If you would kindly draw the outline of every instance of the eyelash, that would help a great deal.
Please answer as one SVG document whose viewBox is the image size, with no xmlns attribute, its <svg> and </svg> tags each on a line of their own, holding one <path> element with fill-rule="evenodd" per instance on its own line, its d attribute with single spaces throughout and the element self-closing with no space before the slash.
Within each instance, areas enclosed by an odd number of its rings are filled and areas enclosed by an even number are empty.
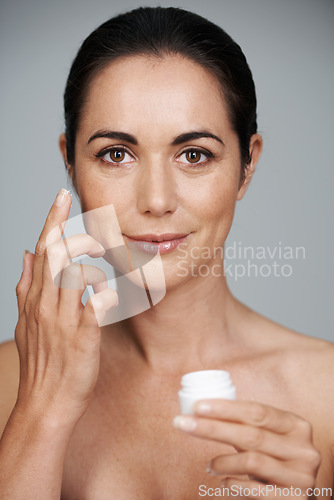
<svg viewBox="0 0 334 500">
<path fill-rule="evenodd" d="M 217 157 L 213 153 L 207 150 L 204 150 L 200 148 L 188 148 L 182 152 L 179 156 L 181 156 L 186 153 L 191 152 L 196 152 L 202 154 L 207 157 L 207 160 L 200 162 L 195 163 L 189 162 L 185 162 L 189 165 L 192 165 L 194 168 L 202 166 L 208 163 L 210 159 L 214 159 Z M 97 158 L 101 159 L 101 161 L 108 165 L 121 165 L 125 163 L 121 162 L 108 161 L 103 158 L 106 155 L 114 151 L 121 151 L 130 155 L 126 148 L 119 146 L 114 146 L 102 150 L 94 156 Z"/>
</svg>

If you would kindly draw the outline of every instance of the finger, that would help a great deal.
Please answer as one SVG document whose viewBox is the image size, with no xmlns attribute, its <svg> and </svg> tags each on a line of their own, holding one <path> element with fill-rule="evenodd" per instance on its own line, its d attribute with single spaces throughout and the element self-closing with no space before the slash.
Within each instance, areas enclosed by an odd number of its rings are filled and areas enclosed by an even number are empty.
<svg viewBox="0 0 334 500">
<path fill-rule="evenodd" d="M 257 427 L 262 427 L 280 434 L 288 433 L 294 429 L 299 418 L 293 414 L 268 405 L 250 401 L 219 399 L 199 400 L 194 406 L 195 415 L 204 416 L 207 418 L 220 419 L 227 421 L 242 423 Z"/>
<path fill-rule="evenodd" d="M 44 259 L 47 245 L 59 240 L 62 236 L 64 224 L 68 217 L 72 198 L 68 190 L 61 189 L 58 194 L 55 201 L 52 206 L 46 220 L 38 241 L 35 248 L 35 256 L 33 270 L 32 286 L 34 291 L 41 289 Z"/>
<path fill-rule="evenodd" d="M 291 461 L 281 461 L 259 452 L 252 451 L 250 452 L 242 452 L 230 455 L 221 455 L 214 458 L 211 462 L 209 466 L 211 470 L 217 473 L 228 474 L 248 474 L 269 483 L 278 484 L 288 487 L 292 485 L 295 487 L 304 488 L 313 487 L 314 483 L 314 475 L 297 469 Z"/>
<path fill-rule="evenodd" d="M 94 294 L 96 294 L 108 288 L 108 281 L 103 281 L 101 282 L 91 283 L 93 290 Z"/>
<path fill-rule="evenodd" d="M 84 308 L 79 324 L 79 328 L 82 329 L 94 327 L 98 327 L 102 322 L 108 309 L 112 307 L 117 306 L 118 302 L 118 295 L 113 289 L 107 289 L 100 292 L 89 298 Z"/>
<path fill-rule="evenodd" d="M 65 292 L 68 290 L 84 290 L 87 285 L 93 285 L 100 284 L 102 288 L 101 287 L 101 291 L 108 288 L 107 281 L 107 277 L 103 270 L 95 266 L 89 265 L 85 265 L 77 263 L 72 263 L 63 270 L 61 280 L 61 292 Z"/>
<path fill-rule="evenodd" d="M 221 490 L 223 495 L 228 497 L 233 493 L 234 497 L 238 494 L 241 498 L 245 497 L 255 499 L 260 498 L 277 499 L 282 492 L 285 493 L 280 487 L 270 484 L 264 484 L 260 482 L 253 480 L 243 480 L 238 478 L 230 477 L 226 477 L 222 482 Z"/>
<path fill-rule="evenodd" d="M 52 278 L 60 287 L 62 279 L 61 277 L 63 269 L 71 264 L 73 258 L 86 254 L 92 257 L 100 257 L 104 255 L 105 251 L 101 244 L 91 236 L 87 234 L 78 234 L 73 236 L 63 239 L 52 244 L 47 247 L 47 259 L 45 262 L 45 266 L 50 268 Z M 45 282 L 50 274 L 46 270 L 42 275 L 46 277 Z"/>
<path fill-rule="evenodd" d="M 283 460 L 294 459 L 302 460 L 305 452 L 305 448 L 300 446 L 300 444 L 292 437 L 274 433 L 263 428 L 231 422 L 226 422 L 222 420 L 215 420 L 211 418 L 198 418 L 190 416 L 182 416 L 176 419 L 176 426 L 182 430 L 189 432 L 198 437 L 211 440 L 224 442 L 233 446 L 239 451 L 249 451 L 256 450 L 270 455 Z"/>
<path fill-rule="evenodd" d="M 21 315 L 24 309 L 27 294 L 31 285 L 32 277 L 32 271 L 34 258 L 34 254 L 32 254 L 25 250 L 25 254 L 23 260 L 23 268 L 21 276 L 19 281 L 16 287 L 16 292 L 19 316 Z"/>
<path fill-rule="evenodd" d="M 94 289 L 95 293 L 108 289 L 107 277 L 103 271 L 95 266 L 73 263 L 64 269 L 61 280 L 61 286 L 59 300 L 59 313 L 65 317 L 70 317 L 73 324 L 73 318 L 77 317 L 79 322 L 79 318 L 78 316 L 83 307 L 81 301 L 82 296 L 87 285 L 92 285 Z"/>
</svg>

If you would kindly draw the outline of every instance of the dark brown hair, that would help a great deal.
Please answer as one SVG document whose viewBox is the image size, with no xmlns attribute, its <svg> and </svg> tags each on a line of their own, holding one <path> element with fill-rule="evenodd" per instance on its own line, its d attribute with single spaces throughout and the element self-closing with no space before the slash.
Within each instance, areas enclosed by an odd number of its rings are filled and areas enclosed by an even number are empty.
<svg viewBox="0 0 334 500">
<path fill-rule="evenodd" d="M 75 140 L 82 109 L 91 83 L 95 75 L 112 62 L 121 57 L 139 55 L 155 56 L 161 58 L 169 54 L 179 54 L 201 65 L 213 74 L 220 83 L 228 108 L 229 116 L 232 127 L 238 136 L 241 156 L 241 172 L 243 177 L 244 170 L 250 161 L 249 146 L 251 135 L 257 132 L 256 111 L 256 96 L 253 78 L 245 57 L 239 45 L 220 27 L 199 15 L 179 8 L 141 7 L 111 18 L 91 33 L 83 43 L 71 67 L 64 95 L 65 123 L 65 132 L 67 143 L 67 160 L 70 165 L 74 165 L 75 157 Z"/>
</svg>

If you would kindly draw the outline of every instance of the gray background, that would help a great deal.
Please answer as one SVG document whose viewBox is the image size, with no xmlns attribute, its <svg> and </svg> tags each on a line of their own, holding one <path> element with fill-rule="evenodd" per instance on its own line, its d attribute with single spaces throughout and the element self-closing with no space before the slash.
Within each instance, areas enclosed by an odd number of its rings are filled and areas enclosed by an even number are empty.
<svg viewBox="0 0 334 500">
<path fill-rule="evenodd" d="M 286 326 L 307 334 L 334 341 L 332 312 L 333 284 L 333 228 L 332 224 L 334 172 L 333 165 L 334 60 L 333 55 L 334 31 L 334 3 L 329 0 L 229 0 L 129 1 L 115 2 L 104 0 L 87 1 L 61 0 L 54 1 L 22 0 L 7 0 L 0 3 L 1 125 L 1 264 L 2 268 L 0 340 L 13 338 L 17 318 L 15 288 L 20 275 L 24 248 L 32 251 L 50 206 L 58 190 L 69 185 L 58 148 L 58 136 L 63 131 L 62 96 L 69 67 L 83 39 L 98 25 L 116 13 L 140 6 L 178 6 L 199 13 L 220 25 L 241 45 L 251 67 L 257 88 L 259 129 L 264 139 L 264 151 L 255 176 L 246 196 L 238 205 L 232 230 L 226 245 L 269 246 L 272 252 L 275 246 L 305 247 L 306 259 L 278 262 L 291 265 L 293 270 L 291 277 L 259 277 L 228 278 L 232 292 L 250 307 Z M 272 265 L 273 259 L 252 261 L 257 265 Z M 71 215 L 79 214 L 78 203 L 73 203 Z M 229 264 L 244 263 L 231 259 Z"/>
</svg>

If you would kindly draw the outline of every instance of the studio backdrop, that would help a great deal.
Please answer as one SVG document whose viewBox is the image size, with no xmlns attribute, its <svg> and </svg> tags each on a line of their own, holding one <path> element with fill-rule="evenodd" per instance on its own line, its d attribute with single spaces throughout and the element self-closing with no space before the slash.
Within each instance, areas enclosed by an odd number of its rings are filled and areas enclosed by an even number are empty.
<svg viewBox="0 0 334 500">
<path fill-rule="evenodd" d="M 20 277 L 24 248 L 33 251 L 51 203 L 61 187 L 71 188 L 58 147 L 58 138 L 63 129 L 63 92 L 70 65 L 83 39 L 102 22 L 118 13 L 140 6 L 174 6 L 191 10 L 220 25 L 241 45 L 253 73 L 258 97 L 258 126 L 264 140 L 264 150 L 247 194 L 238 204 L 233 225 L 225 247 L 225 270 L 230 288 L 235 296 L 250 307 L 279 323 L 303 333 L 333 341 L 333 201 L 334 167 L 333 163 L 334 111 L 334 3 L 330 0 L 205 0 L 156 1 L 62 0 L 56 2 L 37 0 L 4 0 L 0 3 L 1 123 L 1 320 L 0 340 L 13 339 L 17 317 L 15 286 Z M 71 211 L 71 218 L 81 212 L 76 199 Z"/>
</svg>

